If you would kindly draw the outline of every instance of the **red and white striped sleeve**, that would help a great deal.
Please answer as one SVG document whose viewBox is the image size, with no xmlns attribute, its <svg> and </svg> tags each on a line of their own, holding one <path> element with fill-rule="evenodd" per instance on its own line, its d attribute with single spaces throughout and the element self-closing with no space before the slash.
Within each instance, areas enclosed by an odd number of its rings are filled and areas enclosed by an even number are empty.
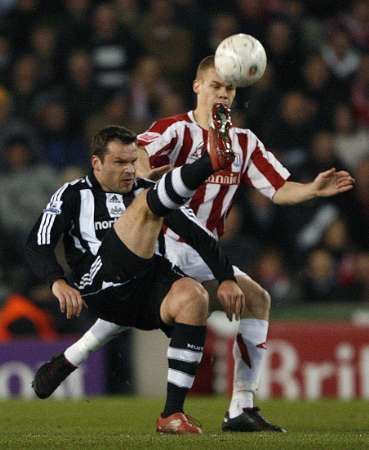
<svg viewBox="0 0 369 450">
<path fill-rule="evenodd" d="M 266 150 L 262 142 L 250 131 L 247 141 L 247 164 L 242 179 L 243 183 L 254 187 L 267 197 L 272 199 L 277 190 L 282 186 L 290 176 L 290 172 L 277 159 L 272 152 Z"/>
<path fill-rule="evenodd" d="M 175 148 L 178 141 L 178 135 L 177 130 L 178 116 L 161 119 L 153 123 L 149 128 L 149 129 L 137 136 L 137 144 L 145 148 L 150 158 L 150 162 L 153 167 L 157 167 L 172 162 L 170 156 L 171 153 Z"/>
</svg>

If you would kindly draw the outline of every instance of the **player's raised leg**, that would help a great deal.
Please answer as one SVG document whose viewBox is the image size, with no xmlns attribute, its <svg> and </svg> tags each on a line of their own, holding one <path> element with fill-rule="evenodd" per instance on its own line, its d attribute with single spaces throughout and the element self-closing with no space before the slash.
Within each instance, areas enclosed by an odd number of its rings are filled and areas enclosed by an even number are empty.
<svg viewBox="0 0 369 450">
<path fill-rule="evenodd" d="M 184 165 L 174 169 L 166 174 L 152 187 L 138 195 L 125 212 L 114 224 L 114 229 L 120 240 L 134 253 L 138 256 L 144 258 L 150 258 L 153 256 L 156 242 L 162 225 L 162 219 L 172 211 L 178 209 L 186 203 L 192 196 L 200 185 L 213 173 L 219 169 L 214 169 L 213 164 L 209 155 L 217 150 L 214 146 L 208 153 L 204 153 L 202 157 L 193 163 Z"/>
</svg>

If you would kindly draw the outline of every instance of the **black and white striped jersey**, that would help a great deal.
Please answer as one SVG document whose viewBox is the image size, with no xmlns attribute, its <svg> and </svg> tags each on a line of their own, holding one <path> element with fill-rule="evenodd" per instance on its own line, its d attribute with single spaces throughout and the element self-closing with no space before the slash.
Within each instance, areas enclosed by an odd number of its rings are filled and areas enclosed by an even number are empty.
<svg viewBox="0 0 369 450">
<path fill-rule="evenodd" d="M 87 176 L 65 184 L 55 192 L 30 233 L 26 247 L 26 259 L 37 276 L 46 281 L 51 285 L 54 280 L 65 277 L 64 270 L 58 262 L 55 252 L 55 248 L 58 242 L 62 237 L 66 260 L 71 270 L 73 279 L 77 282 L 82 274 L 85 261 L 96 255 L 106 232 L 110 229 L 115 221 L 119 218 L 137 195 L 145 189 L 153 185 L 152 181 L 141 179 L 137 179 L 131 192 L 124 194 L 103 191 L 91 170 Z M 221 281 L 228 279 L 234 279 L 233 270 L 228 258 L 222 253 L 215 239 L 209 231 L 201 225 L 192 211 L 183 206 L 180 210 L 173 211 L 165 219 L 164 223 L 197 251 L 212 271 L 215 278 Z M 165 255 L 165 248 L 163 234 L 160 235 L 157 247 L 157 253 Z"/>
</svg>

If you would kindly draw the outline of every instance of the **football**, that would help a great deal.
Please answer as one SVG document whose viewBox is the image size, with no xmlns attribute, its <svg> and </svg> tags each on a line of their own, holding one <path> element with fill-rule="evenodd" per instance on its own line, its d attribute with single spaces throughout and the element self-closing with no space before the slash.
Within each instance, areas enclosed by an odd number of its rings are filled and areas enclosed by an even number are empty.
<svg viewBox="0 0 369 450">
<path fill-rule="evenodd" d="M 218 46 L 215 53 L 215 68 L 218 75 L 225 83 L 238 87 L 243 87 L 252 85 L 261 78 L 265 71 L 267 60 L 266 52 L 260 41 L 248 34 L 239 33 L 225 38 Z"/>
</svg>

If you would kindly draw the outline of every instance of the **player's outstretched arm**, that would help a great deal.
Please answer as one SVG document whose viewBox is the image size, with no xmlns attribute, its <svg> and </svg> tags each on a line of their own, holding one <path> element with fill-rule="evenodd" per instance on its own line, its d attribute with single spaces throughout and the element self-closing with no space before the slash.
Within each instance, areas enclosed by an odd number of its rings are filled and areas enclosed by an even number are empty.
<svg viewBox="0 0 369 450">
<path fill-rule="evenodd" d="M 279 188 L 273 197 L 273 202 L 277 204 L 295 204 L 319 197 L 329 197 L 349 191 L 353 188 L 355 180 L 348 171 L 338 171 L 334 168 L 329 169 L 329 170 L 319 173 L 315 179 L 310 183 L 300 183 L 287 181 L 281 188 Z"/>
<path fill-rule="evenodd" d="M 61 312 L 66 314 L 67 319 L 74 317 L 78 317 L 82 311 L 83 307 L 87 308 L 86 304 L 82 298 L 79 291 L 68 284 L 65 279 L 59 279 L 54 281 L 52 285 L 52 291 L 56 298 L 58 299 Z"/>
</svg>

